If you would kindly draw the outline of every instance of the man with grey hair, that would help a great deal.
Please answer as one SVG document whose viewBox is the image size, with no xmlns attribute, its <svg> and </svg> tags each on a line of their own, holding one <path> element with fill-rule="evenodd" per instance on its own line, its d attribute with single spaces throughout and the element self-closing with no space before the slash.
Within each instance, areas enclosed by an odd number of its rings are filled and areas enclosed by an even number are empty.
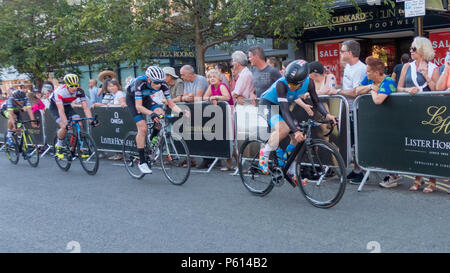
<svg viewBox="0 0 450 273">
<path fill-rule="evenodd" d="M 252 71 L 253 79 L 255 90 L 256 97 L 260 97 L 262 93 L 269 89 L 272 84 L 278 79 L 282 77 L 279 71 L 274 67 L 265 62 L 265 54 L 263 48 L 260 46 L 254 46 L 249 49 L 248 57 L 250 62 L 253 67 Z"/>
<path fill-rule="evenodd" d="M 353 106 L 353 102 L 357 95 L 355 90 L 360 84 L 366 75 L 366 65 L 359 60 L 360 52 L 360 46 L 359 42 L 352 40 L 348 40 L 342 43 L 340 52 L 341 60 L 346 64 L 343 77 L 342 84 L 342 91 L 337 90 L 334 94 L 339 94 L 347 97 L 349 105 L 351 134 L 351 144 L 354 145 L 355 140 L 354 131 Z M 355 168 L 347 177 L 351 179 L 350 183 L 355 184 L 360 184 L 364 176 L 359 167 L 355 161 Z"/>
<path fill-rule="evenodd" d="M 251 72 L 247 66 L 247 57 L 245 53 L 241 51 L 236 51 L 231 55 L 233 68 L 235 72 L 237 79 L 235 87 L 232 93 L 233 98 L 239 103 L 237 104 L 244 105 L 244 99 L 250 99 L 255 106 L 255 102 L 256 96 L 254 92 L 254 86 L 253 77 Z"/>
<path fill-rule="evenodd" d="M 184 82 L 184 93 L 182 97 L 182 102 L 187 102 L 202 101 L 203 96 L 208 88 L 208 83 L 205 77 L 201 75 L 195 74 L 194 68 L 190 65 L 183 65 L 180 70 L 181 77 Z"/>
</svg>

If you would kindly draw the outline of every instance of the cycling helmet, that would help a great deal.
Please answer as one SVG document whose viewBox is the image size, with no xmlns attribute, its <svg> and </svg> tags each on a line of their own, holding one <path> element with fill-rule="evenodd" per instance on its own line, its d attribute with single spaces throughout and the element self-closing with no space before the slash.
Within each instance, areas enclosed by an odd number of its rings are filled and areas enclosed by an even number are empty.
<svg viewBox="0 0 450 273">
<path fill-rule="evenodd" d="M 165 73 L 160 67 L 156 66 L 149 66 L 146 71 L 146 76 L 152 81 L 157 82 L 161 82 L 165 81 Z"/>
<path fill-rule="evenodd" d="M 73 74 L 69 74 L 65 75 L 63 80 L 66 85 L 71 88 L 75 88 L 79 87 L 79 77 L 77 75 Z"/>
<path fill-rule="evenodd" d="M 288 83 L 291 83 L 296 85 L 300 84 L 306 79 L 309 74 L 309 68 L 308 64 L 309 63 L 304 60 L 300 59 L 293 61 L 286 67 L 285 75 L 284 75 Z"/>
<path fill-rule="evenodd" d="M 20 90 L 16 90 L 12 93 L 12 97 L 16 100 L 19 100 L 20 101 L 25 99 L 26 97 L 26 93 L 24 91 Z"/>
</svg>

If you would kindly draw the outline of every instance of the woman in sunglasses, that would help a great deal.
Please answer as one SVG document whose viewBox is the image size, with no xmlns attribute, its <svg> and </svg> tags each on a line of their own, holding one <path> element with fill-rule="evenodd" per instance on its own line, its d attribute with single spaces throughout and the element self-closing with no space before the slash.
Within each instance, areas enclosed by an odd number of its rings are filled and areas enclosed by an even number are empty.
<svg viewBox="0 0 450 273">
<path fill-rule="evenodd" d="M 309 64 L 305 61 L 300 59 L 292 62 L 287 66 L 284 76 L 276 81 L 270 88 L 261 95 L 261 100 L 260 105 L 263 105 L 267 112 L 267 117 L 270 127 L 274 128 L 266 145 L 260 150 L 259 165 L 261 169 L 264 173 L 268 173 L 268 159 L 271 151 L 276 150 L 280 142 L 291 133 L 291 144 L 285 149 L 288 153 L 292 151 L 297 142 L 301 142 L 305 139 L 304 135 L 296 125 L 296 122 L 289 109 L 290 103 L 294 102 L 303 108 L 310 117 L 314 115 L 313 109 L 318 110 L 326 119 L 336 123 L 335 117 L 329 114 L 323 105 L 319 101 L 314 82 L 308 77 L 309 73 Z M 295 175 L 295 164 L 291 164 L 288 174 L 295 181 L 297 181 Z M 306 104 L 303 100 L 303 96 L 308 92 L 314 105 Z M 279 106 L 279 113 L 272 113 L 274 106 Z"/>
<path fill-rule="evenodd" d="M 126 102 L 129 110 L 136 124 L 138 131 L 136 138 L 136 142 L 140 160 L 138 167 L 142 173 L 151 174 L 152 172 L 150 162 L 146 161 L 144 152 L 145 140 L 147 133 L 147 124 L 143 115 L 150 115 L 151 118 L 156 124 L 153 129 L 150 139 L 153 139 L 159 132 L 161 128 L 159 122 L 159 115 L 164 115 L 164 111 L 161 106 L 152 100 L 151 96 L 160 91 L 162 91 L 167 101 L 168 106 L 176 113 L 181 113 L 182 111 L 171 99 L 169 87 L 165 82 L 165 73 L 159 66 L 151 66 L 146 69 L 146 74 L 135 79 L 128 85 L 127 89 Z M 186 112 L 187 116 L 190 115 Z"/>
<path fill-rule="evenodd" d="M 13 132 L 17 130 L 15 123 L 21 111 L 23 110 L 27 112 L 31 120 L 35 120 L 34 114 L 33 114 L 30 103 L 26 96 L 25 92 L 21 90 L 15 90 L 5 103 L 1 106 L 0 110 L 0 114 L 8 120 L 8 128 L 6 137 L 7 144 L 11 146 L 15 146 L 11 138 Z M 34 121 L 32 124 L 33 128 L 38 128 L 38 126 Z"/>
<path fill-rule="evenodd" d="M 405 64 L 402 69 L 397 90 L 400 92 L 407 92 L 411 94 L 415 94 L 419 92 L 424 92 L 436 90 L 439 74 L 438 68 L 432 61 L 435 55 L 433 47 L 431 43 L 427 38 L 421 37 L 416 37 L 413 42 L 410 48 L 411 57 L 413 62 Z M 425 182 L 423 178 L 416 175 L 413 185 L 408 189 L 412 191 L 417 191 Z M 436 186 L 436 178 L 429 178 L 430 184 L 422 191 L 425 193 L 429 193 L 433 192 Z"/>
</svg>

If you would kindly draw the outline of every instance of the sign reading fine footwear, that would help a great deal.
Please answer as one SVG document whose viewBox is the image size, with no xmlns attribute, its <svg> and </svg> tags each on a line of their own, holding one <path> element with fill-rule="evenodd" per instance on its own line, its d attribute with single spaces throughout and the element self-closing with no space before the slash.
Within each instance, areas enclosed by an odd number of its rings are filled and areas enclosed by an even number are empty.
<svg viewBox="0 0 450 273">
<path fill-rule="evenodd" d="M 375 105 L 370 95 L 359 96 L 355 102 L 356 118 L 355 138 L 357 138 L 356 149 L 358 164 L 364 168 L 373 169 L 393 170 L 406 173 L 445 177 L 450 177 L 450 96 L 436 95 L 430 92 L 413 96 L 400 94 L 392 95 L 381 105 Z"/>
</svg>

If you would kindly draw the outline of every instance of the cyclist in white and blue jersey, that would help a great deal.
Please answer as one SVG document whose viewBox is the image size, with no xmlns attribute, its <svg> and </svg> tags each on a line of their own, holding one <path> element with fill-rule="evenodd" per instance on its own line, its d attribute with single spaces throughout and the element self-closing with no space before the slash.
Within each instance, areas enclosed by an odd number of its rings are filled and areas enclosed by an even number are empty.
<svg viewBox="0 0 450 273">
<path fill-rule="evenodd" d="M 260 104 L 269 110 L 267 118 L 270 125 L 273 129 L 269 140 L 260 152 L 259 163 L 261 169 L 264 173 L 268 174 L 268 159 L 271 151 L 276 150 L 280 141 L 291 134 L 291 145 L 295 145 L 299 142 L 304 141 L 305 137 L 297 125 L 297 123 L 289 109 L 290 103 L 294 102 L 303 108 L 310 116 L 314 115 L 312 109 L 319 111 L 327 120 L 337 123 L 335 117 L 328 113 L 323 104 L 319 103 L 319 99 L 315 90 L 315 86 L 314 81 L 310 80 L 308 63 L 300 59 L 292 62 L 286 67 L 285 75 L 274 83 L 267 91 L 262 94 Z M 294 181 L 297 181 L 295 177 L 295 164 L 291 164 L 288 173 Z M 312 106 L 306 103 L 302 97 L 308 92 L 313 104 Z M 272 113 L 271 108 L 275 105 L 279 106 L 279 113 Z"/>
<path fill-rule="evenodd" d="M 136 142 L 140 160 L 139 165 L 140 172 L 148 174 L 152 173 L 150 162 L 146 162 L 144 150 L 145 144 L 145 140 L 147 133 L 147 124 L 143 115 L 150 115 L 151 119 L 156 123 L 153 129 L 150 139 L 156 136 L 161 128 L 160 123 L 159 116 L 164 115 L 164 111 L 159 104 L 153 101 L 152 96 L 158 92 L 162 91 L 167 101 L 169 107 L 176 113 L 181 113 L 182 111 L 172 100 L 170 94 L 168 85 L 165 82 L 165 74 L 163 70 L 157 66 L 149 66 L 146 71 L 146 75 L 138 77 L 131 82 L 127 88 L 126 102 L 129 110 L 137 127 L 138 132 L 136 138 Z M 188 117 L 190 115 L 186 113 Z"/>
</svg>

